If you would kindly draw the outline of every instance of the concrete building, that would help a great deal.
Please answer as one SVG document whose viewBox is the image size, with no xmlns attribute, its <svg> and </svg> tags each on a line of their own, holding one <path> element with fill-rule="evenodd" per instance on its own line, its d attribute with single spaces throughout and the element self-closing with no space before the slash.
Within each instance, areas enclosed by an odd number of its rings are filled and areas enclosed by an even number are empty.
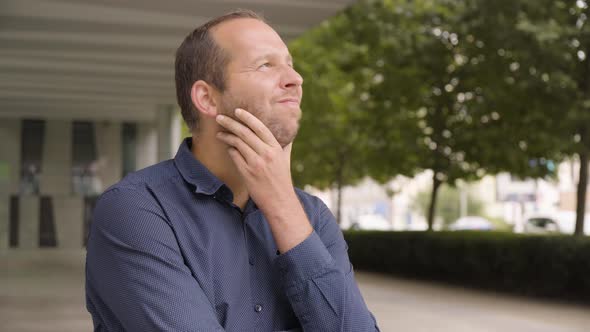
<svg viewBox="0 0 590 332">
<path fill-rule="evenodd" d="M 0 6 L 0 153 L 0 248 L 35 248 L 42 247 L 81 248 L 84 244 L 96 196 L 127 173 L 172 157 L 180 141 L 180 121 L 176 105 L 173 67 L 175 50 L 185 36 L 196 27 L 210 18 L 237 8 L 248 8 L 263 14 L 286 40 L 292 39 L 349 5 L 353 0 L 290 1 L 286 0 L 205 0 L 169 2 L 150 0 L 115 1 L 111 0 L 3 0 Z"/>
</svg>

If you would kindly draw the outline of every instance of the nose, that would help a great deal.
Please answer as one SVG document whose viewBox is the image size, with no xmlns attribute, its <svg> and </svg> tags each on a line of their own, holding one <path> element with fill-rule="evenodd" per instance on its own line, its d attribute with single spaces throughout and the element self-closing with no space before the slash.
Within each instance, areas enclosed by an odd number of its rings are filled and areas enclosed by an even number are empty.
<svg viewBox="0 0 590 332">
<path fill-rule="evenodd" d="M 284 71 L 282 77 L 281 87 L 285 89 L 292 88 L 300 87 L 303 83 L 303 79 L 301 75 L 291 66 L 285 66 L 286 69 Z"/>
</svg>

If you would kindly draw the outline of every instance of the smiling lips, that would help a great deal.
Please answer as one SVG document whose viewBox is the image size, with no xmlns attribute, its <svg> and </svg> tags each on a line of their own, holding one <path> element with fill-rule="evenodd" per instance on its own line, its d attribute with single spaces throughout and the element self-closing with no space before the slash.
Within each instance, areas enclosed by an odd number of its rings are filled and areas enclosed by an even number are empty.
<svg viewBox="0 0 590 332">
<path fill-rule="evenodd" d="M 300 100 L 297 98 L 286 98 L 278 101 L 279 104 L 295 106 L 299 106 L 300 104 Z"/>
</svg>

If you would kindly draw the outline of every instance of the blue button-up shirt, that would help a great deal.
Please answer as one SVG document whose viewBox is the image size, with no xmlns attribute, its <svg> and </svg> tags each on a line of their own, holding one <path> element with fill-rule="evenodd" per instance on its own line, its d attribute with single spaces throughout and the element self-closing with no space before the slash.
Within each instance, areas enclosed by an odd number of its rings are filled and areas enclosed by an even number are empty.
<svg viewBox="0 0 590 332">
<path fill-rule="evenodd" d="M 243 211 L 234 204 L 231 190 L 193 157 L 190 150 L 191 140 L 185 139 L 174 158 L 131 174 L 102 194 L 96 206 L 87 247 L 86 274 L 87 309 L 92 314 L 95 331 L 277 331 L 296 329 L 308 331 L 378 331 L 374 318 L 367 308 L 356 284 L 342 234 L 329 209 L 317 198 L 299 190 L 297 194 L 314 229 L 313 233 L 299 245 L 284 253 L 278 252 L 269 226 L 264 216 L 251 200 Z"/>
</svg>

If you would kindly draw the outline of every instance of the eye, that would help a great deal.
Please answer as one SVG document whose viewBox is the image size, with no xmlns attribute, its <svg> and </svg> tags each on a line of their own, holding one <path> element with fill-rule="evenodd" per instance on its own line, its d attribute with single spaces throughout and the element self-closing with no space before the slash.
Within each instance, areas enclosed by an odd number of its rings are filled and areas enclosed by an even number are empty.
<svg viewBox="0 0 590 332">
<path fill-rule="evenodd" d="M 259 68 L 267 68 L 272 66 L 270 62 L 266 62 L 262 64 L 257 68 L 261 69 Z"/>
</svg>

